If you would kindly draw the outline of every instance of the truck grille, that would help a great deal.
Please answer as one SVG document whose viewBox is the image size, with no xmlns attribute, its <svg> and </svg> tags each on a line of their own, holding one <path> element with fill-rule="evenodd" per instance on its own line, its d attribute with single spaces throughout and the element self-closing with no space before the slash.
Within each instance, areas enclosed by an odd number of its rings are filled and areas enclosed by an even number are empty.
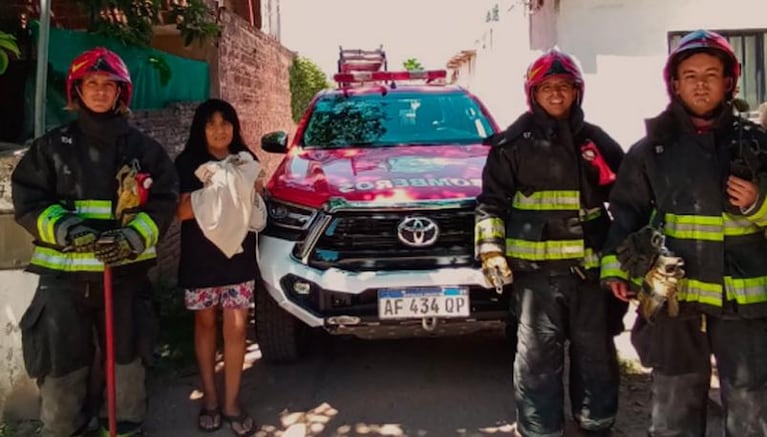
<svg viewBox="0 0 767 437">
<path fill-rule="evenodd" d="M 351 271 L 418 269 L 430 269 L 440 267 L 459 267 L 473 265 L 474 209 L 466 207 L 461 209 L 447 209 L 408 211 L 385 211 L 365 212 L 345 211 L 334 213 L 332 219 L 309 254 L 307 261 L 311 266 L 323 269 L 335 267 Z M 433 222 L 439 230 L 436 241 L 426 246 L 409 245 L 401 241 L 398 235 L 398 227 L 403 220 L 411 217 L 428 219 L 426 223 Z"/>
</svg>

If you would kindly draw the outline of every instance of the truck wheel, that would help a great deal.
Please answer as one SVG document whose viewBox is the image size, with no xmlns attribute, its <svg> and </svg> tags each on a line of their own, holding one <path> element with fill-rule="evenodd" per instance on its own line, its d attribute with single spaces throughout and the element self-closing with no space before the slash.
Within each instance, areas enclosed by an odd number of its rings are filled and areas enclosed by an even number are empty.
<svg viewBox="0 0 767 437">
<path fill-rule="evenodd" d="M 283 364 L 295 362 L 303 352 L 306 334 L 303 323 L 294 317 L 279 306 L 261 284 L 257 289 L 255 295 L 255 314 L 256 338 L 264 361 L 268 363 Z"/>
</svg>

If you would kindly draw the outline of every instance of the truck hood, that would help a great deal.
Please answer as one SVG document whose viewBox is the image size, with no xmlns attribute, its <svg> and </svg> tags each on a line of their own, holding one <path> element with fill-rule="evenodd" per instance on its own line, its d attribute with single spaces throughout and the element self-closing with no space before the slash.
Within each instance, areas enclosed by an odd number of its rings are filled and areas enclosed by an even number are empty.
<svg viewBox="0 0 767 437">
<path fill-rule="evenodd" d="M 481 173 L 490 147 L 479 144 L 462 145 L 394 146 L 390 147 L 317 150 L 304 150 L 297 148 L 290 150 L 271 179 L 268 187 L 272 197 L 318 208 L 331 198 L 339 198 L 351 202 L 391 202 L 402 203 L 433 200 L 455 200 L 477 197 L 481 188 Z"/>
</svg>

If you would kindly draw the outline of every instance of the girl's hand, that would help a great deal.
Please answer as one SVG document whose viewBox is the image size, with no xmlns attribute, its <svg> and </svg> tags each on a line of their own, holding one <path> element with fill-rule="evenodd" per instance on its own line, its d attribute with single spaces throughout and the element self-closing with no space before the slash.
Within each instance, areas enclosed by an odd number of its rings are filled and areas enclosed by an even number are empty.
<svg viewBox="0 0 767 437">
<path fill-rule="evenodd" d="M 265 190 L 266 182 L 266 174 L 262 169 L 255 181 L 254 186 L 255 189 L 258 194 L 264 194 Z"/>
</svg>

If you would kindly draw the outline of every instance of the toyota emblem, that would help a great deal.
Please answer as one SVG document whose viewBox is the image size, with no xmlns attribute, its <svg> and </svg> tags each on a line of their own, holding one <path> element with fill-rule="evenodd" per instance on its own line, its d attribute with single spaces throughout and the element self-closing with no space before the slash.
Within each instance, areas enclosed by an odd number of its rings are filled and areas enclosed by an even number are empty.
<svg viewBox="0 0 767 437">
<path fill-rule="evenodd" d="M 426 247 L 435 243 L 439 234 L 439 229 L 436 223 L 427 217 L 405 217 L 398 225 L 397 231 L 398 239 L 404 244 L 413 247 Z"/>
</svg>

